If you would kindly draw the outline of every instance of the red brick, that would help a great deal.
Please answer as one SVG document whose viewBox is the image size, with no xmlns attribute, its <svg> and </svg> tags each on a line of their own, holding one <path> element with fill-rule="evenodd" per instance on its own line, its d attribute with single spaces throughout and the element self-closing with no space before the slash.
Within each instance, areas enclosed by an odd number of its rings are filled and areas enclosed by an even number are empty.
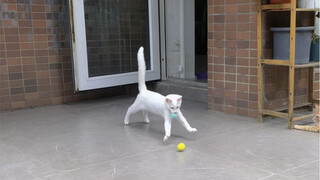
<svg viewBox="0 0 320 180">
<path fill-rule="evenodd" d="M 250 109 L 248 113 L 248 116 L 254 118 L 258 118 L 258 116 L 259 112 L 256 110 L 254 110 Z"/>
<path fill-rule="evenodd" d="M 225 5 L 224 0 L 213 0 L 213 5 L 224 5 L 224 3 Z"/>
<path fill-rule="evenodd" d="M 212 13 L 212 9 L 208 10 L 208 13 L 211 14 L 214 12 L 214 13 L 219 14 L 220 14 L 225 12 L 225 8 L 222 6 L 223 7 L 218 6 L 214 6 L 213 12 Z"/>
<path fill-rule="evenodd" d="M 233 106 L 233 108 L 233 109 L 237 109 L 235 108 L 234 108 L 236 105 L 236 99 L 232 98 L 225 98 L 225 105 L 228 106 Z"/>
<path fill-rule="evenodd" d="M 236 92 L 233 90 L 225 90 L 224 92 L 224 96 L 228 98 L 234 98 L 232 99 L 236 98 Z"/>
<path fill-rule="evenodd" d="M 241 13 L 248 13 L 246 12 L 250 11 L 250 7 L 251 9 L 250 4 L 245 4 L 243 5 L 238 5 L 238 12 Z"/>
<path fill-rule="evenodd" d="M 233 106 L 225 106 L 225 111 L 223 112 L 230 114 L 237 114 L 237 109 Z"/>
<path fill-rule="evenodd" d="M 224 107 L 226 106 L 219 104 L 213 104 L 213 110 L 218 111 L 224 112 Z"/>
<path fill-rule="evenodd" d="M 242 100 L 248 100 L 249 99 L 249 95 L 248 92 L 239 90 L 237 90 L 236 97 L 237 99 Z"/>
<path fill-rule="evenodd" d="M 238 11 L 238 6 L 236 5 L 227 5 L 226 8 L 226 13 L 237 13 Z"/>
</svg>

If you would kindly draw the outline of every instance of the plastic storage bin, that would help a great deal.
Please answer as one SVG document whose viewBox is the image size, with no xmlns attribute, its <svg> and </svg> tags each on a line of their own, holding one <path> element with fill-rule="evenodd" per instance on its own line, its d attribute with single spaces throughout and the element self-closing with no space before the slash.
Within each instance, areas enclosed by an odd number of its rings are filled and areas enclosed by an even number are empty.
<svg viewBox="0 0 320 180">
<path fill-rule="evenodd" d="M 297 3 L 297 7 L 300 8 L 313 9 L 320 8 L 320 1 L 318 0 L 298 0 Z"/>
<path fill-rule="evenodd" d="M 313 29 L 314 31 L 314 27 L 296 27 L 295 57 L 295 63 L 297 64 L 301 64 L 308 63 L 309 61 L 310 53 L 310 49 L 312 38 L 311 40 Z M 270 28 L 273 33 L 273 47 L 274 59 L 281 60 L 289 60 L 290 44 L 290 28 L 288 27 L 280 28 L 276 27 L 278 28 Z"/>
</svg>

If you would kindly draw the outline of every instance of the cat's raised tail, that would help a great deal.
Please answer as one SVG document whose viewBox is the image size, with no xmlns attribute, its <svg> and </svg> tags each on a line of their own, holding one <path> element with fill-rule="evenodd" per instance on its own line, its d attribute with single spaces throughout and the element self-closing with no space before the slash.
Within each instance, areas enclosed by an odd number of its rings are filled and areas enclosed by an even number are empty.
<svg viewBox="0 0 320 180">
<path fill-rule="evenodd" d="M 142 47 L 140 47 L 137 55 L 138 65 L 138 86 L 139 92 L 141 92 L 145 90 L 147 90 L 147 88 L 145 84 L 145 74 L 146 68 L 144 56 L 144 48 Z"/>
</svg>

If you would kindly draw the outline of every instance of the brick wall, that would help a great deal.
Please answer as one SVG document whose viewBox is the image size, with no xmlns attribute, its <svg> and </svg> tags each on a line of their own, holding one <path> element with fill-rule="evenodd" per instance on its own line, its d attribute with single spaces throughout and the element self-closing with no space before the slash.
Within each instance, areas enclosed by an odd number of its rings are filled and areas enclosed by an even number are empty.
<svg viewBox="0 0 320 180">
<path fill-rule="evenodd" d="M 208 0 L 208 86 L 208 101 L 209 109 L 213 109 L 218 111 L 245 116 L 257 117 L 257 57 L 256 26 L 257 8 L 255 0 L 241 0 L 237 1 L 229 0 Z"/>
<path fill-rule="evenodd" d="M 84 100 L 115 95 L 124 93 L 122 88 L 118 87 L 85 92 L 74 94 L 73 89 L 72 63 L 71 54 L 72 52 L 71 47 L 69 31 L 68 1 L 64 0 L 0 0 L 0 111 L 21 108 L 47 105 L 58 104 L 74 101 Z"/>
<path fill-rule="evenodd" d="M 257 102 L 257 23 L 256 25 L 257 15 L 257 0 L 208 0 L 208 94 L 208 103 L 209 109 L 245 116 L 254 117 L 258 117 Z M 265 108 L 270 109 L 277 109 L 288 106 L 288 67 L 266 66 L 265 85 L 266 90 L 265 99 Z M 308 69 L 297 69 L 295 73 L 295 103 L 306 102 L 308 99 L 308 84 L 309 80 Z M 265 45 L 267 49 L 271 49 L 272 41 L 266 41 Z M 271 34 L 267 31 L 264 36 L 270 39 Z M 264 53 L 270 54 L 270 50 Z M 270 22 L 279 22 L 272 20 Z M 268 26 L 273 23 L 269 23 Z"/>
</svg>

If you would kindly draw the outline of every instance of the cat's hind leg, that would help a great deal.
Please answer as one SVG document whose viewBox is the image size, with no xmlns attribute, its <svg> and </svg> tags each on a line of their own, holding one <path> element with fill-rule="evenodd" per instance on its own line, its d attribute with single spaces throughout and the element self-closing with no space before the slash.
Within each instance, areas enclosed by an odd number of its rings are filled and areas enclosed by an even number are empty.
<svg viewBox="0 0 320 180">
<path fill-rule="evenodd" d="M 148 124 L 150 123 L 148 116 L 148 112 L 147 111 L 143 111 L 143 115 L 144 121 L 147 125 Z"/>
<path fill-rule="evenodd" d="M 129 124 L 130 116 L 135 113 L 141 110 L 140 106 L 140 102 L 139 104 L 137 99 L 128 109 L 124 120 L 124 124 L 127 125 Z"/>
</svg>

